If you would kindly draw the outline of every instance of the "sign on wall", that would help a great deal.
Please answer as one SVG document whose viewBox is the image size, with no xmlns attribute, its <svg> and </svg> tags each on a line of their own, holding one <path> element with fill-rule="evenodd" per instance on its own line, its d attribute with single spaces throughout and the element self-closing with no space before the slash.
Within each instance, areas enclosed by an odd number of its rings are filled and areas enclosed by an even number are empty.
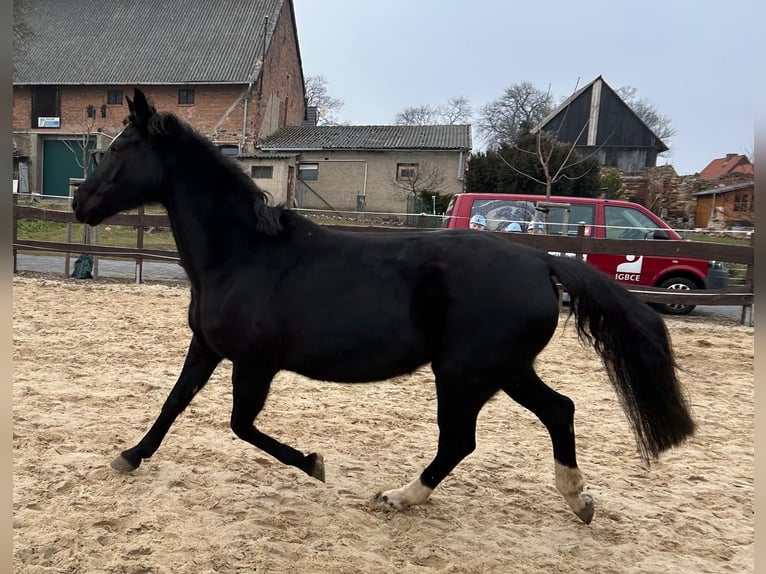
<svg viewBox="0 0 766 574">
<path fill-rule="evenodd" d="M 60 128 L 60 117 L 38 117 L 38 128 Z"/>
</svg>

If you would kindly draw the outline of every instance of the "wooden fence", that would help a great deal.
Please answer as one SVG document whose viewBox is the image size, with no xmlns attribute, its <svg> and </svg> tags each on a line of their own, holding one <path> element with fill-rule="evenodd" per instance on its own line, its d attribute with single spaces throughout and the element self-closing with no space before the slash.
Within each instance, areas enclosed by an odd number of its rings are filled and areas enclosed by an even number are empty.
<svg viewBox="0 0 766 574">
<path fill-rule="evenodd" d="M 581 229 L 578 236 L 569 237 L 563 236 L 497 232 L 503 238 L 551 252 L 582 254 L 626 254 L 703 259 L 742 264 L 747 267 L 744 284 L 720 289 L 693 289 L 681 291 L 641 286 L 628 286 L 629 290 L 647 302 L 669 304 L 720 305 L 742 305 L 742 323 L 753 325 L 752 309 L 754 302 L 754 232 L 748 246 L 689 241 L 596 239 L 584 236 Z M 14 194 L 13 211 L 13 246 L 14 272 L 16 272 L 16 256 L 18 250 L 55 252 L 65 254 L 89 254 L 96 257 L 125 258 L 136 261 L 136 282 L 142 282 L 142 263 L 147 260 L 179 262 L 178 251 L 148 249 L 143 246 L 145 228 L 169 228 L 170 224 L 167 215 L 146 214 L 141 207 L 136 214 L 121 213 L 106 219 L 101 225 L 130 226 L 138 230 L 136 247 L 120 247 L 70 242 L 50 242 L 19 240 L 17 236 L 18 219 L 30 219 L 73 224 L 77 222 L 72 212 L 18 205 L 18 194 Z M 352 232 L 403 232 L 440 233 L 438 229 L 423 229 L 400 227 L 327 225 L 331 228 Z"/>
</svg>

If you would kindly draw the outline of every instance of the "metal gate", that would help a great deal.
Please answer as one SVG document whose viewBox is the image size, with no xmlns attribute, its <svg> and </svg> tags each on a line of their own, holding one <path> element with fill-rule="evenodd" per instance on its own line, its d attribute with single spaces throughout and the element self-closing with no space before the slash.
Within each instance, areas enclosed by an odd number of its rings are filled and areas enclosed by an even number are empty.
<svg viewBox="0 0 766 574">
<path fill-rule="evenodd" d="M 42 195 L 69 197 L 69 178 L 82 178 L 84 174 L 81 165 L 83 158 L 83 143 L 81 139 L 44 139 L 43 144 L 42 167 Z M 86 154 L 89 165 L 89 171 L 93 170 L 92 154 L 89 152 L 95 149 L 95 141 L 91 141 L 87 147 Z"/>
<path fill-rule="evenodd" d="M 407 198 L 407 208 L 406 225 L 410 227 L 416 227 L 437 228 L 442 227 L 443 217 L 433 214 L 433 207 L 425 202 L 421 196 L 409 195 Z"/>
</svg>

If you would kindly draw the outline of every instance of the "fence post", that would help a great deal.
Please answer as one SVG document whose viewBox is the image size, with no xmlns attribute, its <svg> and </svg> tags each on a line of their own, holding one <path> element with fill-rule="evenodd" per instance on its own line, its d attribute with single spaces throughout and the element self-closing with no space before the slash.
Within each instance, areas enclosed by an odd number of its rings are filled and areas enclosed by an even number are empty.
<svg viewBox="0 0 766 574">
<path fill-rule="evenodd" d="M 585 222 L 579 222 L 577 229 L 577 236 L 580 241 L 578 245 L 580 248 L 582 239 L 585 235 Z M 575 254 L 575 258 L 580 260 L 584 260 L 583 254 L 579 249 Z"/>
<path fill-rule="evenodd" d="M 17 250 L 15 246 L 17 239 L 18 232 L 17 234 L 18 219 L 16 215 L 16 210 L 15 208 L 18 203 L 18 192 L 12 194 L 13 200 L 13 230 L 12 241 L 14 246 L 13 249 L 13 274 L 17 273 Z"/>
<path fill-rule="evenodd" d="M 145 208 L 142 204 L 138 209 L 137 247 L 137 251 L 139 252 L 143 249 L 144 229 L 144 225 L 143 216 L 145 212 Z M 142 272 L 143 270 L 142 265 L 143 261 L 139 254 L 136 258 L 136 263 L 135 280 L 136 284 L 142 283 Z"/>
<path fill-rule="evenodd" d="M 99 257 L 93 254 L 93 274 L 94 278 L 98 278 Z M 99 245 L 99 232 L 100 226 L 94 226 L 94 244 Z"/>
<path fill-rule="evenodd" d="M 69 184 L 68 191 L 70 203 L 71 204 L 75 189 L 85 180 L 82 178 L 69 178 Z M 70 277 L 70 254 L 68 251 L 65 255 L 65 276 Z M 71 244 L 72 238 L 72 223 L 66 223 L 66 234 L 67 242 Z M 85 224 L 83 224 L 83 243 L 87 243 L 85 233 Z"/>
<path fill-rule="evenodd" d="M 754 319 L 753 314 L 754 302 L 750 304 L 742 305 L 741 323 L 752 328 Z M 746 271 L 745 284 L 753 287 L 754 292 L 754 256 L 753 260 L 748 263 Z M 750 236 L 750 244 L 751 248 L 755 249 L 755 231 L 754 229 Z"/>
</svg>

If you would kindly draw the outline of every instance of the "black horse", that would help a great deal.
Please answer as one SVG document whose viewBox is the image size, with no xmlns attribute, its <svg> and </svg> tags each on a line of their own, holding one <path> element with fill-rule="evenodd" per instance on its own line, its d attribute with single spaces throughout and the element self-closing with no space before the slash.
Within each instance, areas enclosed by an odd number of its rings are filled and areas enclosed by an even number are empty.
<svg viewBox="0 0 766 574">
<path fill-rule="evenodd" d="M 435 377 L 439 436 L 436 457 L 410 485 L 378 494 L 379 500 L 397 509 L 424 502 L 435 488 L 475 446 L 475 425 L 482 406 L 500 390 L 534 413 L 550 432 L 555 463 L 555 484 L 577 516 L 587 524 L 593 519 L 593 499 L 583 492 L 584 480 L 576 462 L 573 401 L 548 387 L 535 372 L 534 361 L 556 331 L 559 313 L 556 279 L 567 288 L 578 335 L 598 351 L 635 435 L 639 453 L 647 462 L 692 435 L 695 426 L 676 374 L 676 365 L 665 324 L 654 310 L 597 270 L 576 259 L 552 256 L 487 233 L 469 230 L 381 233 L 343 232 L 322 227 L 285 208 L 269 206 L 264 192 L 233 162 L 173 114 L 158 113 L 136 89 L 125 130 L 114 140 L 93 174 L 76 191 L 72 204 L 78 220 L 94 226 L 117 212 L 155 201 L 166 207 L 182 262 L 191 282 L 191 299 L 188 320 L 193 334 L 182 371 L 154 424 L 137 445 L 122 452 L 111 464 L 116 469 L 130 472 L 155 453 L 173 422 L 205 384 L 222 358 L 233 362 L 233 404 L 230 427 L 237 436 L 278 459 L 324 482 L 324 463 L 319 453 L 304 454 L 257 429 L 254 422 L 264 405 L 274 376 L 282 368 L 319 380 L 353 383 L 381 380 L 407 373 L 430 362 Z"/>
</svg>

